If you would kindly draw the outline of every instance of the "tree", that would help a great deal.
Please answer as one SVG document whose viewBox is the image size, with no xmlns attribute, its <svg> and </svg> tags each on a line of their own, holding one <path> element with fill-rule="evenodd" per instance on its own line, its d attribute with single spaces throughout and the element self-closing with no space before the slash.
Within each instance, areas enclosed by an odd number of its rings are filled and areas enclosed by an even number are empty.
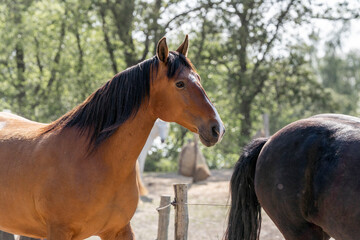
<svg viewBox="0 0 360 240">
<path fill-rule="evenodd" d="M 211 149 L 206 149 L 205 154 L 213 166 L 221 166 L 236 159 L 240 147 L 247 142 L 256 129 L 261 127 L 261 114 L 268 111 L 271 115 L 271 131 L 275 131 L 292 121 L 321 112 L 329 112 L 339 110 L 339 105 L 333 100 L 334 94 L 323 86 L 311 64 L 310 46 L 303 41 L 309 36 L 302 34 L 302 38 L 298 37 L 296 31 L 293 35 L 285 31 L 292 29 L 317 28 L 310 22 L 315 18 L 327 19 L 333 21 L 346 21 L 359 17 L 356 11 L 346 3 L 324 4 L 292 0 L 282 1 L 258 1 L 254 0 L 244 1 L 219 1 L 203 0 L 184 13 L 178 13 L 179 19 L 185 18 L 196 23 L 194 29 L 196 39 L 192 43 L 198 51 L 188 53 L 194 61 L 203 80 L 203 84 L 218 107 L 220 112 L 227 127 L 227 134 L 223 144 Z"/>
<path fill-rule="evenodd" d="M 332 44 L 328 44 L 325 56 L 320 60 L 319 70 L 323 86 L 333 92 L 334 96 L 339 104 L 339 108 L 341 113 L 353 115 L 358 115 L 359 111 L 359 107 L 360 75 L 360 52 L 356 51 L 352 51 L 343 56 L 339 55 L 336 51 L 336 46 Z"/>
<path fill-rule="evenodd" d="M 33 120 L 48 122 L 57 118 L 85 99 L 88 95 L 116 73 L 136 63 L 154 55 L 157 41 L 166 34 L 171 35 L 171 43 L 183 38 L 184 33 L 190 33 L 190 46 L 189 57 L 195 65 L 210 98 L 218 109 L 227 128 L 227 132 L 222 143 L 211 149 L 203 150 L 212 167 L 230 166 L 237 159 L 240 149 L 261 126 L 261 115 L 267 111 L 271 117 L 271 130 L 275 131 L 291 121 L 324 111 L 341 111 L 345 113 L 357 113 L 358 92 L 358 53 L 354 52 L 344 57 L 328 48 L 326 57 L 321 60 L 319 70 L 314 71 L 314 44 L 306 40 L 314 31 L 313 19 L 327 19 L 331 21 L 347 21 L 359 17 L 358 7 L 344 1 L 317 2 L 294 0 L 246 0 L 242 1 L 228 0 L 202 0 L 198 1 L 176 0 L 131 0 L 127 1 L 113 0 L 55 0 L 50 2 L 45 0 L 5 0 L 0 3 L 0 34 L 2 38 L 0 45 L 0 109 L 7 109 Z M 186 140 L 193 137 L 187 130 L 173 124 L 168 145 L 154 155 L 176 162 L 177 154 Z"/>
<path fill-rule="evenodd" d="M 204 6 L 206 1 L 208 7 L 213 10 L 216 14 L 213 20 L 216 27 L 206 28 L 206 21 L 203 21 L 203 27 L 200 31 L 201 37 L 217 34 L 221 34 L 221 38 L 216 39 L 221 43 L 220 46 L 210 49 L 210 54 L 204 55 L 198 54 L 199 58 L 212 58 L 206 61 L 225 66 L 226 71 L 228 95 L 233 97 L 232 105 L 233 106 L 233 113 L 236 113 L 240 119 L 241 134 L 246 142 L 250 136 L 253 128 L 254 117 L 252 114 L 256 98 L 261 94 L 266 94 L 266 88 L 272 80 L 271 76 L 277 62 L 292 57 L 288 54 L 293 44 L 284 39 L 286 29 L 293 28 L 297 28 L 306 24 L 314 18 L 319 18 L 335 20 L 347 20 L 359 17 L 359 13 L 350 7 L 346 2 L 336 3 L 336 8 L 332 9 L 335 6 L 295 0 L 280 1 L 276 0 L 270 1 L 260 1 L 256 0 L 238 1 L 231 0 L 221 2 L 208 0 L 199 4 Z M 278 8 L 272 8 L 275 4 Z M 296 76 L 297 72 L 291 73 Z"/>
</svg>

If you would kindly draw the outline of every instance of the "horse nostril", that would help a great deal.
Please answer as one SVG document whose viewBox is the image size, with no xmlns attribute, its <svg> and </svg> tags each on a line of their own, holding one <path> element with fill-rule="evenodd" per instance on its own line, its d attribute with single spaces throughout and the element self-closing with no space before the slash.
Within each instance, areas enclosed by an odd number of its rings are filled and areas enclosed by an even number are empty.
<svg viewBox="0 0 360 240">
<path fill-rule="evenodd" d="M 212 133 L 213 137 L 218 138 L 220 133 L 220 130 L 218 125 L 216 125 L 212 127 Z"/>
</svg>

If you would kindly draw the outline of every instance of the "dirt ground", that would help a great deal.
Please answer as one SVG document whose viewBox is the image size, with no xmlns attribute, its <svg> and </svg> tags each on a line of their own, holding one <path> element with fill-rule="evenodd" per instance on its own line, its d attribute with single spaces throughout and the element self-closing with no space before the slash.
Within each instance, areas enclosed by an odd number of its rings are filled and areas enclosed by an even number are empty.
<svg viewBox="0 0 360 240">
<path fill-rule="evenodd" d="M 149 192 L 148 198 L 140 202 L 137 210 L 131 222 L 137 240 L 155 240 L 157 236 L 158 214 L 156 209 L 159 205 L 161 195 L 170 195 L 173 200 L 174 195 L 173 190 L 173 183 L 184 183 L 189 184 L 188 199 L 188 204 L 197 203 L 228 204 L 229 181 L 232 171 L 230 170 L 217 170 L 212 172 L 212 176 L 205 181 L 194 184 L 192 184 L 192 178 L 183 177 L 173 173 L 145 173 L 144 180 L 148 188 Z M 218 240 L 222 239 L 225 230 L 228 207 L 220 206 L 215 206 L 189 205 L 189 231 L 188 240 Z M 273 223 L 263 211 L 263 218 L 260 240 L 271 240 L 284 239 Z M 174 209 L 170 210 L 169 240 L 174 239 Z M 92 236 L 91 240 L 99 239 Z"/>
</svg>

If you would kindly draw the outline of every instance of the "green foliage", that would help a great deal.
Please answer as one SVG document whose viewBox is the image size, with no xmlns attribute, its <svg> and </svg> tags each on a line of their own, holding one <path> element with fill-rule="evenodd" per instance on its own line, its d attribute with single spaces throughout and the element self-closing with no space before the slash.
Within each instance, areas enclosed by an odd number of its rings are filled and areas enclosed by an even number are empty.
<svg viewBox="0 0 360 240">
<path fill-rule="evenodd" d="M 346 20 L 358 17 L 359 10 L 339 2 L 334 9 L 331 4 L 314 4 L 310 2 L 288 0 L 260 1 L 223 1 L 201 0 L 192 3 L 184 0 L 132 0 L 128 1 L 112 0 L 36 0 L 3 0 L 0 4 L 0 110 L 6 109 L 36 121 L 47 122 L 54 120 L 78 104 L 113 75 L 127 67 L 154 55 L 157 41 L 169 31 L 171 35 L 170 45 L 172 49 L 183 39 L 183 33 L 190 33 L 190 46 L 189 56 L 202 79 L 202 83 L 221 116 L 226 128 L 226 133 L 221 143 L 212 148 L 200 147 L 211 168 L 232 168 L 243 146 L 262 126 L 262 113 L 270 114 L 270 129 L 273 133 L 290 122 L 322 112 L 333 112 L 357 115 L 359 111 L 360 65 L 360 53 L 355 51 L 343 55 L 339 54 L 341 39 L 345 30 L 335 31 L 336 38 L 328 44 L 325 57 L 316 59 L 316 44 L 319 40 L 313 30 L 309 37 L 309 42 L 306 35 L 291 37 L 286 34 L 289 28 L 295 29 L 310 23 L 313 17 L 334 20 Z M 153 147 L 146 163 L 146 169 L 153 171 L 176 171 L 178 156 L 184 143 L 193 138 L 193 134 L 177 124 L 172 124 L 169 136 L 164 145 Z"/>
<path fill-rule="evenodd" d="M 354 115 L 359 115 L 359 105 L 360 97 L 359 99 L 360 81 L 360 51 L 354 51 L 350 52 L 344 56 L 338 55 L 335 50 L 332 46 L 328 46 L 327 52 L 323 59 L 321 59 L 320 66 L 319 70 L 323 85 L 327 89 L 332 93 L 333 97 L 338 104 L 339 111 L 345 114 Z"/>
</svg>

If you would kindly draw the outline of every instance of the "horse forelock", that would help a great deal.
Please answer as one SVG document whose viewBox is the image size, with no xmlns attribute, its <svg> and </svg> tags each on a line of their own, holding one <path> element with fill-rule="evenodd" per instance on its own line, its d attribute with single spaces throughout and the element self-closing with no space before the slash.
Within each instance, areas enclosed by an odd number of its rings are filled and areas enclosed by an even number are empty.
<svg viewBox="0 0 360 240">
<path fill-rule="evenodd" d="M 179 53 L 174 51 L 170 51 L 167 61 L 168 68 L 167 72 L 167 76 L 170 80 L 171 79 L 176 76 L 179 72 L 181 72 L 183 68 L 187 68 L 192 70 L 196 72 L 195 68 L 193 65 L 190 60 L 183 55 Z"/>
<path fill-rule="evenodd" d="M 42 133 L 44 134 L 56 130 L 61 130 L 67 128 L 76 127 L 81 135 L 88 134 L 90 144 L 94 149 L 107 139 L 125 122 L 130 118 L 135 117 L 142 103 L 150 97 L 150 81 L 154 80 L 157 74 L 159 65 L 159 59 L 155 56 L 123 71 L 115 75 L 114 77 L 93 93 L 82 103 L 46 127 Z M 190 61 L 184 55 L 172 51 L 169 55 L 167 65 L 167 78 L 172 78 L 185 67 L 194 69 Z"/>
</svg>

